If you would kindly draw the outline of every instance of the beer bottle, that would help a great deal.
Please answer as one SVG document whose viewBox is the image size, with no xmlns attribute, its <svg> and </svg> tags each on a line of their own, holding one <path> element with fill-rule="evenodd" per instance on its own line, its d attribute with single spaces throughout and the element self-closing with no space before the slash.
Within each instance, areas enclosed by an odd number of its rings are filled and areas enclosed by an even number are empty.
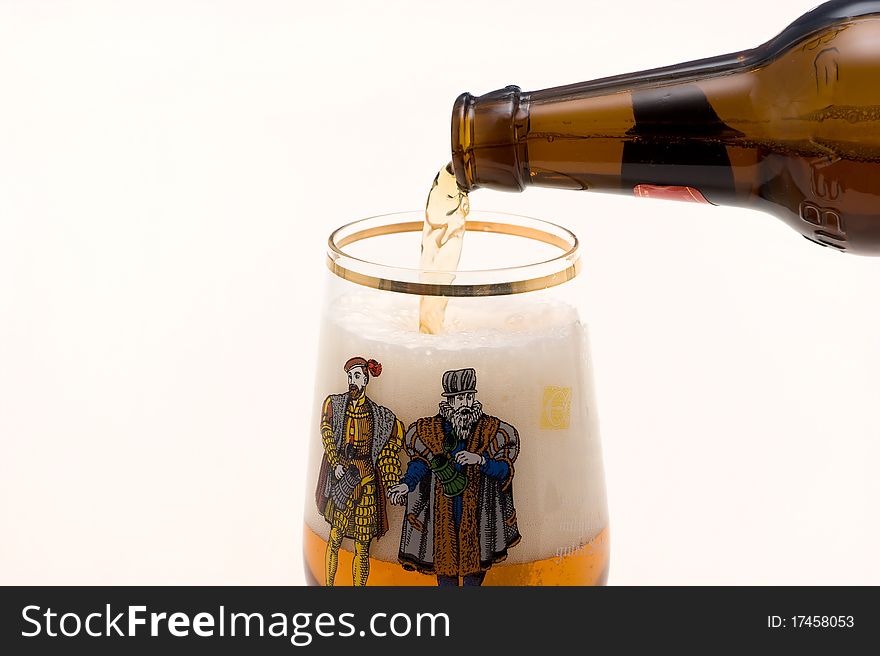
<svg viewBox="0 0 880 656">
<path fill-rule="evenodd" d="M 880 255 L 880 0 L 836 0 L 808 12 L 773 39 L 754 49 L 647 71 L 526 93 L 514 85 L 477 97 L 464 92 L 454 103 L 452 122 L 453 168 L 459 187 L 466 192 L 481 187 L 520 192 L 530 185 L 569 189 L 614 192 L 759 209 L 779 217 L 811 241 L 840 251 Z"/>
</svg>

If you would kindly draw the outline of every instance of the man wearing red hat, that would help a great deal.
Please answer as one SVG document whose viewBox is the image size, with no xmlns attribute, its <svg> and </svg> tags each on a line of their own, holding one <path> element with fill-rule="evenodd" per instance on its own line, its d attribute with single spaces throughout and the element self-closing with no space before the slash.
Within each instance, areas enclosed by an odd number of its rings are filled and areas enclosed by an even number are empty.
<svg viewBox="0 0 880 656">
<path fill-rule="evenodd" d="M 331 526 L 325 558 L 325 585 L 333 586 L 338 564 L 338 552 L 344 538 L 353 539 L 355 550 L 352 572 L 354 585 L 365 586 L 369 573 L 369 551 L 371 540 L 381 538 L 388 530 L 386 491 L 400 480 L 400 453 L 404 431 L 403 425 L 389 409 L 376 403 L 365 394 L 371 377 L 378 377 L 382 371 L 381 363 L 355 356 L 345 363 L 344 368 L 348 378 L 349 389 L 347 393 L 329 395 L 325 400 L 322 409 L 321 431 L 324 450 L 316 491 L 317 508 Z"/>
</svg>

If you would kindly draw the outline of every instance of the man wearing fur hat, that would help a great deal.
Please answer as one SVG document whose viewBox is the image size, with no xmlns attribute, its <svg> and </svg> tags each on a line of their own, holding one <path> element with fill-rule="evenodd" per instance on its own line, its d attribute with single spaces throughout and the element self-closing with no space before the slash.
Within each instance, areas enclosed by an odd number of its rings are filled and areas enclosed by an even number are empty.
<svg viewBox="0 0 880 656">
<path fill-rule="evenodd" d="M 411 459 L 401 482 L 389 489 L 391 502 L 407 506 L 402 532 L 399 559 L 405 568 L 436 575 L 439 585 L 480 585 L 492 565 L 505 559 L 509 549 L 520 541 L 512 492 L 513 467 L 519 451 L 519 438 L 515 427 L 497 418 L 483 413 L 481 404 L 476 399 L 476 373 L 473 368 L 446 371 L 442 377 L 443 399 L 438 415 L 420 419 L 411 425 L 404 438 L 404 445 Z"/>
<path fill-rule="evenodd" d="M 369 551 L 371 540 L 380 538 L 387 532 L 388 526 L 385 490 L 397 483 L 400 477 L 399 453 L 402 447 L 404 426 L 389 409 L 376 403 L 365 394 L 371 377 L 378 377 L 383 369 L 377 361 L 354 356 L 344 364 L 349 386 L 349 392 L 327 396 L 322 409 L 321 431 L 324 450 L 316 491 L 317 508 L 331 526 L 325 558 L 325 584 L 333 586 L 338 564 L 338 552 L 344 537 L 354 540 L 354 556 L 352 571 L 354 585 L 365 586 L 369 573 Z"/>
</svg>

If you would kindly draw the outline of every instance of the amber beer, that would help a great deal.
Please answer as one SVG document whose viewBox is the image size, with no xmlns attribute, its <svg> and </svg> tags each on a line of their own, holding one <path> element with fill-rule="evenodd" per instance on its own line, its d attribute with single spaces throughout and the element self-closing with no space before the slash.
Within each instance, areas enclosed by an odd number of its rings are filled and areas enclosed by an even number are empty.
<svg viewBox="0 0 880 656">
<path fill-rule="evenodd" d="M 804 15 L 776 37 L 755 49 L 648 71 L 526 93 L 513 86 L 477 97 L 464 92 L 455 102 L 452 119 L 453 166 L 458 185 L 465 192 L 481 187 L 520 192 L 529 185 L 580 190 L 590 190 L 756 208 L 777 216 L 813 242 L 841 251 L 880 256 L 880 0 L 831 1 Z"/>
<path fill-rule="evenodd" d="M 487 574 L 484 585 L 493 586 L 526 585 L 535 586 L 570 586 L 575 585 L 592 586 L 605 585 L 608 577 L 609 553 L 608 528 L 603 528 L 600 533 L 587 544 L 559 547 L 551 557 L 524 563 L 495 565 Z M 437 586 L 435 577 L 405 570 L 396 562 L 371 558 L 369 585 L 390 586 Z M 315 586 L 324 585 L 324 564 L 327 542 L 306 524 L 303 533 L 304 568 L 307 584 Z M 340 550 L 339 567 L 336 577 L 336 585 L 350 586 L 354 583 L 351 576 L 353 555 L 351 550 L 344 547 Z"/>
</svg>

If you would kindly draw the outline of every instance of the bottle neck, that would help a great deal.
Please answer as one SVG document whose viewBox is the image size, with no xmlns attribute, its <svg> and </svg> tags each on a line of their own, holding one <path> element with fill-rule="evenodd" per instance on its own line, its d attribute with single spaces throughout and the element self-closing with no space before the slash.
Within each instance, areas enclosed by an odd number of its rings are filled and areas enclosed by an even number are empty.
<svg viewBox="0 0 880 656">
<path fill-rule="evenodd" d="M 509 86 L 478 97 L 465 92 L 455 100 L 452 116 L 452 163 L 458 186 L 467 192 L 482 187 L 508 191 L 522 191 L 529 182 L 527 145 L 529 120 L 529 110 L 528 101 L 523 102 L 523 95 L 519 87 Z"/>
<path fill-rule="evenodd" d="M 735 195 L 735 182 L 725 143 L 743 136 L 718 116 L 701 86 L 688 79 L 656 86 L 634 78 L 629 88 L 621 89 L 622 77 L 601 85 L 586 85 L 523 93 L 516 87 L 509 87 L 478 97 L 462 93 L 453 109 L 453 167 L 459 187 L 467 191 L 482 187 L 506 191 L 522 191 L 528 186 L 629 193 L 664 187 L 699 189 L 695 198 L 727 203 Z M 735 84 L 728 85 L 732 93 L 743 93 L 743 87 Z"/>
</svg>

